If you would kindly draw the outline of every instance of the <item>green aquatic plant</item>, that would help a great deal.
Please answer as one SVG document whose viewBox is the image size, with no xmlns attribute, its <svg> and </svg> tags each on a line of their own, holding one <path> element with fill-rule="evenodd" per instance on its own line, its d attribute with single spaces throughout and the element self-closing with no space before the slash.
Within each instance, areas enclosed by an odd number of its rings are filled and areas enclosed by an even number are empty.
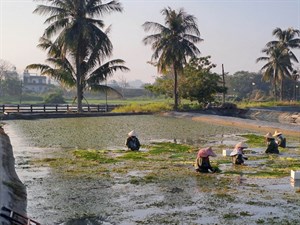
<svg viewBox="0 0 300 225">
<path fill-rule="evenodd" d="M 118 161 L 117 159 L 113 158 L 108 155 L 109 152 L 108 151 L 92 150 L 75 150 L 74 149 L 73 154 L 76 158 L 83 159 L 90 161 L 96 161 L 100 163 L 114 163 Z"/>
<path fill-rule="evenodd" d="M 244 134 L 239 136 L 246 138 L 247 139 L 246 143 L 251 147 L 259 147 L 264 146 L 265 141 L 265 137 L 254 134 Z"/>
<path fill-rule="evenodd" d="M 147 161 L 148 159 L 147 160 L 148 153 L 136 151 L 128 151 L 123 154 L 117 157 L 119 159 L 126 160 L 143 161 Z"/>
<path fill-rule="evenodd" d="M 153 145 L 149 150 L 149 154 L 153 154 L 153 155 L 157 154 L 174 153 L 183 153 L 183 152 L 187 153 L 191 152 L 192 148 L 191 146 L 180 144 L 172 143 L 166 142 L 168 143 L 152 143 Z"/>
</svg>

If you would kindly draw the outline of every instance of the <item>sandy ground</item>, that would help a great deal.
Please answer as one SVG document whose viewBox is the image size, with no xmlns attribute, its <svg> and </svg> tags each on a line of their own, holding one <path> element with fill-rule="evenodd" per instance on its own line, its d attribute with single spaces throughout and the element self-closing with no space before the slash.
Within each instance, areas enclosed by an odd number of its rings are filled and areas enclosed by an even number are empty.
<svg viewBox="0 0 300 225">
<path fill-rule="evenodd" d="M 75 177 L 65 177 L 58 171 L 52 170 L 46 166 L 37 167 L 27 162 L 34 159 L 55 157 L 60 153 L 55 149 L 31 147 L 13 128 L 8 126 L 6 130 L 11 139 L 17 164 L 16 169 L 20 178 L 27 187 L 28 201 L 28 214 L 43 225 L 64 224 L 76 225 L 95 224 L 133 225 L 138 224 L 253 224 L 299 224 L 300 218 L 300 196 L 297 185 L 291 184 L 289 177 L 277 179 L 255 179 L 247 177 L 245 173 L 228 177 L 223 174 L 200 174 L 194 173 L 192 166 L 187 165 L 191 170 L 191 176 L 180 176 L 181 165 L 174 165 L 174 171 L 169 171 L 170 176 L 163 181 L 146 183 L 141 179 L 151 171 L 138 171 L 133 168 L 128 170 L 128 174 L 111 173 L 109 177 L 93 177 L 89 176 Z M 190 118 L 196 121 L 204 121 L 209 119 L 210 123 L 215 123 L 232 126 L 240 126 L 246 129 L 272 132 L 276 128 L 285 129 L 280 124 L 260 125 L 255 125 L 237 120 L 231 121 L 227 118 L 222 119 L 216 116 L 206 116 L 196 117 L 192 114 L 174 114 L 168 116 L 174 116 L 180 118 Z M 298 127 L 292 127 L 283 131 L 297 137 L 300 132 Z M 252 161 L 249 166 L 258 166 L 260 162 Z M 139 182 L 132 182 L 133 178 Z"/>
</svg>

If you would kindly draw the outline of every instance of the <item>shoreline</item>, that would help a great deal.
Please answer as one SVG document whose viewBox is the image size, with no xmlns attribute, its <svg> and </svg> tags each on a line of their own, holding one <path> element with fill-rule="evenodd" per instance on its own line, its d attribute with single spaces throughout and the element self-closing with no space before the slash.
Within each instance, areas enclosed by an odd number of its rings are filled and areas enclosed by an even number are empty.
<svg viewBox="0 0 300 225">
<path fill-rule="evenodd" d="M 234 117 L 227 116 L 211 115 L 198 113 L 178 112 L 166 112 L 161 115 L 167 116 L 171 116 L 179 118 L 189 118 L 193 120 L 208 123 L 212 123 L 227 126 L 241 127 L 260 132 L 262 133 L 273 132 L 276 130 L 279 130 L 288 136 L 298 137 L 300 140 L 300 126 L 293 124 L 285 124 L 272 122 L 264 121 Z"/>
</svg>

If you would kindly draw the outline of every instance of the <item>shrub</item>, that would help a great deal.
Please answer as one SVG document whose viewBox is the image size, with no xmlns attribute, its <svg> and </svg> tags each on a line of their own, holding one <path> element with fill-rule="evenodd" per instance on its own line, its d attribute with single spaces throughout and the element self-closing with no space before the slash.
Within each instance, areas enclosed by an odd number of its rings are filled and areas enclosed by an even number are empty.
<svg viewBox="0 0 300 225">
<path fill-rule="evenodd" d="M 45 98 L 44 102 L 49 104 L 50 103 L 57 103 L 61 104 L 66 103 L 61 92 L 57 92 L 59 93 L 53 93 L 49 95 Z"/>
</svg>

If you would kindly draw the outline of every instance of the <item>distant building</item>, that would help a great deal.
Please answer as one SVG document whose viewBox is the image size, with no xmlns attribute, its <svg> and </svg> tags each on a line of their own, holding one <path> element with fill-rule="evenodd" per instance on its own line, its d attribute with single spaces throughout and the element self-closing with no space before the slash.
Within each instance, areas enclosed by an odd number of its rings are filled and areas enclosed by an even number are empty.
<svg viewBox="0 0 300 225">
<path fill-rule="evenodd" d="M 47 77 L 45 76 L 38 75 L 29 73 L 28 70 L 25 70 L 23 74 L 23 90 L 26 91 L 30 91 L 38 93 L 42 93 L 47 91 L 49 87 L 50 81 L 50 79 L 47 84 Z"/>
</svg>

